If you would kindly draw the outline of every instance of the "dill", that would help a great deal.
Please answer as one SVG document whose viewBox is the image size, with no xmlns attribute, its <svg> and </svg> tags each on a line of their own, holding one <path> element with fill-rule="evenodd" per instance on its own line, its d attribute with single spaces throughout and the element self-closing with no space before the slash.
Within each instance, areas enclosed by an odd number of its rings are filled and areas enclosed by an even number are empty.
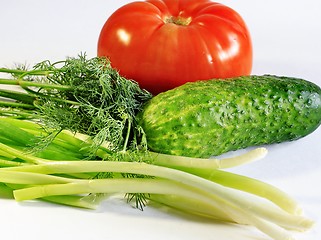
<svg viewBox="0 0 321 240">
<path fill-rule="evenodd" d="M 76 58 L 67 58 L 66 60 L 53 63 L 47 60 L 36 64 L 30 71 L 23 67 L 11 72 L 14 79 L 8 81 L 13 84 L 20 85 L 26 92 L 25 94 L 12 92 L 2 91 L 1 92 L 13 95 L 17 95 L 16 99 L 19 104 L 28 104 L 29 108 L 35 107 L 36 118 L 41 119 L 48 128 L 56 132 L 64 129 L 69 130 L 75 133 L 79 132 L 93 137 L 93 149 L 97 149 L 102 143 L 106 141 L 110 143 L 110 150 L 115 151 L 125 151 L 132 146 L 140 145 L 139 141 L 142 139 L 142 131 L 138 127 L 135 118 L 136 114 L 141 111 L 144 103 L 152 97 L 150 93 L 141 89 L 135 81 L 129 80 L 121 76 L 115 69 L 111 67 L 109 60 L 105 58 L 94 58 L 88 59 L 85 54 L 81 54 Z"/>
</svg>

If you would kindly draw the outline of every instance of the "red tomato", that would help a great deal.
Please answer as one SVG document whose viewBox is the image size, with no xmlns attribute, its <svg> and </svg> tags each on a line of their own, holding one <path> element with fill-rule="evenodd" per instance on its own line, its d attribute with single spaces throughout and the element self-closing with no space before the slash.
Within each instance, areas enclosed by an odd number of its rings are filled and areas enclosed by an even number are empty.
<svg viewBox="0 0 321 240">
<path fill-rule="evenodd" d="M 252 66 L 252 45 L 250 35 L 247 27 L 240 15 L 232 9 L 224 5 L 207 0 L 150 0 L 130 3 L 120 8 L 109 17 L 101 31 L 98 43 L 98 56 L 105 56 L 109 58 L 113 67 L 117 69 L 121 75 L 136 81 L 144 88 L 154 94 L 176 87 L 190 81 L 203 80 L 214 78 L 225 78 L 251 74 Z"/>
</svg>

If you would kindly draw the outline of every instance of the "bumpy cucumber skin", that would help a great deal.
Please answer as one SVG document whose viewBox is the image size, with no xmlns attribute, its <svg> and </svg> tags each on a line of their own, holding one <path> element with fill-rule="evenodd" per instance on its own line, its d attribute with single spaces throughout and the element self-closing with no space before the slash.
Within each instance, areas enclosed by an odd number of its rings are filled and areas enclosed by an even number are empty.
<svg viewBox="0 0 321 240">
<path fill-rule="evenodd" d="M 156 152 L 177 155 L 208 158 L 230 151 L 258 145 L 277 143 L 298 139 L 312 133 L 321 123 L 321 90 L 319 86 L 302 79 L 265 75 L 261 76 L 250 76 L 221 80 L 212 80 L 189 83 L 172 90 L 157 95 L 148 102 L 140 116 L 139 122 L 146 134 L 149 148 Z"/>
</svg>

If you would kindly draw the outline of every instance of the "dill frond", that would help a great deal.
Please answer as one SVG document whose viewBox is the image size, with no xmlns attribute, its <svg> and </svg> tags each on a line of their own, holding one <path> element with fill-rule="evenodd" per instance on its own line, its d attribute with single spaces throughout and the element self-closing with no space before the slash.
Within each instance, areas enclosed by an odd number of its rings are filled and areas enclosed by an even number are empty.
<svg viewBox="0 0 321 240">
<path fill-rule="evenodd" d="M 84 53 L 75 58 L 68 58 L 64 61 L 53 63 L 46 61 L 40 63 L 35 66 L 33 71 L 42 71 L 50 74 L 32 76 L 34 81 L 49 84 L 67 86 L 70 88 L 62 90 L 55 88 L 38 88 L 36 93 L 38 97 L 37 101 L 35 102 L 40 114 L 39 118 L 43 120 L 46 126 L 55 129 L 65 129 L 75 132 L 83 133 L 93 137 L 93 148 L 97 148 L 105 141 L 109 142 L 112 151 L 118 151 L 133 147 L 137 148 L 140 144 L 140 140 L 144 139 L 142 131 L 140 130 L 135 121 L 136 114 L 141 111 L 145 102 L 151 98 L 151 94 L 144 90 L 142 90 L 136 82 L 122 77 L 116 70 L 112 68 L 107 58 L 96 58 L 88 59 Z M 127 133 L 130 128 L 130 134 Z"/>
</svg>

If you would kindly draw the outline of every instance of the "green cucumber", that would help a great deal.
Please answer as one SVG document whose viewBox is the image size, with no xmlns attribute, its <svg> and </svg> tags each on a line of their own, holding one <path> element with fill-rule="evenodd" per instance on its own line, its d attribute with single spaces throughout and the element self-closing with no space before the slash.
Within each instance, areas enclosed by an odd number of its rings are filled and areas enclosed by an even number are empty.
<svg viewBox="0 0 321 240">
<path fill-rule="evenodd" d="M 195 157 L 207 157 L 219 155 L 226 152 L 253 146 L 283 142 L 302 138 L 317 129 L 321 122 L 321 91 L 320 87 L 306 80 L 294 78 L 265 75 L 261 76 L 249 76 L 227 79 L 219 79 L 189 83 L 155 96 L 148 102 L 139 117 L 139 122 L 146 134 L 148 146 L 153 151 L 162 153 Z"/>
</svg>

